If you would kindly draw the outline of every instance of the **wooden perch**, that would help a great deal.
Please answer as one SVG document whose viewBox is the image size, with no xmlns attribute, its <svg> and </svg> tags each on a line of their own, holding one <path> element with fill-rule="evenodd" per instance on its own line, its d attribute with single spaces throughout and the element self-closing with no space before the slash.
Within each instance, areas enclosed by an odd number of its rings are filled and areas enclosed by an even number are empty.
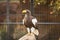
<svg viewBox="0 0 60 40">
<path fill-rule="evenodd" d="M 33 33 L 29 34 L 27 34 L 20 38 L 19 40 L 36 40 L 36 39 Z"/>
</svg>

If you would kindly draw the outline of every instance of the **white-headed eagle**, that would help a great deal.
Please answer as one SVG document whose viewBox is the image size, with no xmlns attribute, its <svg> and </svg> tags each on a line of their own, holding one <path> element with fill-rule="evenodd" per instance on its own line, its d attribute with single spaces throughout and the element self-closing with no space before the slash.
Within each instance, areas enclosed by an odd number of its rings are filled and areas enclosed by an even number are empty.
<svg viewBox="0 0 60 40">
<path fill-rule="evenodd" d="M 37 19 L 31 15 L 31 11 L 27 9 L 25 10 L 23 10 L 22 13 L 25 14 L 23 21 L 23 23 L 27 28 L 27 30 L 29 34 L 32 33 L 33 33 L 38 36 L 39 35 L 37 23 Z"/>
</svg>

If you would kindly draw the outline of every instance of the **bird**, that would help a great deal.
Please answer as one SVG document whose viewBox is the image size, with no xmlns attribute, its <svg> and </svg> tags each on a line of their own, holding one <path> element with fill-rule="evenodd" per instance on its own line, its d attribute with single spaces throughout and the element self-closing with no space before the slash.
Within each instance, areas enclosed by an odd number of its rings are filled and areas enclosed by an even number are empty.
<svg viewBox="0 0 60 40">
<path fill-rule="evenodd" d="M 24 16 L 23 20 L 23 24 L 26 26 L 28 34 L 31 34 L 32 33 L 38 36 L 39 34 L 37 23 L 38 22 L 36 18 L 31 15 L 31 11 L 27 9 L 26 9 L 21 12 L 26 15 Z"/>
</svg>

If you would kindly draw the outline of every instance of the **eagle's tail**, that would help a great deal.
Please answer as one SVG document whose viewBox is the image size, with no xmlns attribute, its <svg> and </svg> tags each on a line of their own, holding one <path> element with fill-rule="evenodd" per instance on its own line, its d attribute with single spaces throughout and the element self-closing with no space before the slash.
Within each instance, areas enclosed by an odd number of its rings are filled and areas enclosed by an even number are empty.
<svg viewBox="0 0 60 40">
<path fill-rule="evenodd" d="M 37 36 L 39 35 L 39 27 L 37 23 L 36 22 L 34 34 Z"/>
<path fill-rule="evenodd" d="M 36 30 L 33 32 L 37 37 L 39 34 L 39 33 L 38 29 L 34 29 Z"/>
</svg>

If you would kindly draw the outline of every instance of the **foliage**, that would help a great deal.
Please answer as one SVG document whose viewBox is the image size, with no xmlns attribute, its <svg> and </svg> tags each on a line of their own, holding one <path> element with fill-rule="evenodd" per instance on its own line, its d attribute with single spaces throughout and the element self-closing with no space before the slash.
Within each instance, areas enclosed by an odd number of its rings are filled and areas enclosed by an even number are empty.
<svg viewBox="0 0 60 40">
<path fill-rule="evenodd" d="M 56 0 L 54 4 L 53 2 L 52 5 L 50 5 L 53 9 L 53 13 L 57 15 L 60 14 L 59 10 L 60 12 L 60 0 Z"/>
<path fill-rule="evenodd" d="M 60 0 L 51 0 L 49 4 L 47 5 L 46 3 L 49 1 L 45 0 L 35 0 L 34 2 L 36 7 L 36 5 L 42 5 L 40 4 L 44 5 L 45 5 L 45 4 L 51 8 L 53 13 L 55 14 L 59 14 L 60 12 L 59 13 L 60 9 Z"/>
<path fill-rule="evenodd" d="M 44 0 L 34 0 L 35 7 L 37 5 L 39 5 L 44 4 L 48 1 Z"/>
<path fill-rule="evenodd" d="M 6 25 L 0 25 L 0 34 L 1 40 L 6 40 Z"/>
<path fill-rule="evenodd" d="M 1 40 L 6 40 L 6 32 L 5 31 L 1 31 Z"/>
</svg>

